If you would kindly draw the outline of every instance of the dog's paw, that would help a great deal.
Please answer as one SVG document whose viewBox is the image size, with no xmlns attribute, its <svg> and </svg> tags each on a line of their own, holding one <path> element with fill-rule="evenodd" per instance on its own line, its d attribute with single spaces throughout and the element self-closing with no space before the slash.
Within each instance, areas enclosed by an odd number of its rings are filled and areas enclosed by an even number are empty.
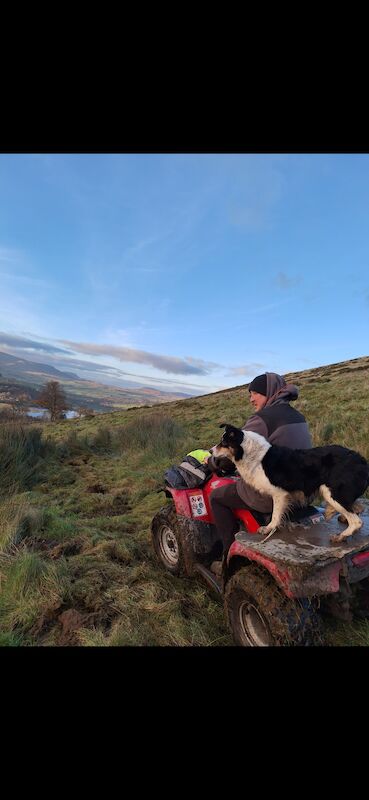
<svg viewBox="0 0 369 800">
<path fill-rule="evenodd" d="M 342 534 L 335 534 L 330 536 L 330 541 L 333 543 L 338 543 L 343 541 L 347 538 L 348 538 L 345 533 L 340 533 Z"/>
<path fill-rule="evenodd" d="M 257 532 L 260 533 L 265 536 L 261 543 L 263 544 L 265 542 L 276 532 L 277 528 L 278 527 L 273 527 L 270 523 L 269 525 L 260 527 Z"/>
<path fill-rule="evenodd" d="M 269 533 L 273 530 L 273 527 L 271 525 L 268 525 L 259 527 L 257 532 L 258 534 L 265 535 Z"/>
</svg>

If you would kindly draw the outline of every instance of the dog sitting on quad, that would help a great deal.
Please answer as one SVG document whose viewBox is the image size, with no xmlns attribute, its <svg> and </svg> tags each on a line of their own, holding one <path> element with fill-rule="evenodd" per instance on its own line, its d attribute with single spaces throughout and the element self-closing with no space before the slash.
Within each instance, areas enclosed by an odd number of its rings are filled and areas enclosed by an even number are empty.
<svg viewBox="0 0 369 800">
<path fill-rule="evenodd" d="M 226 456 L 232 460 L 243 480 L 254 487 L 258 492 L 271 496 L 273 501 L 273 511 L 270 523 L 259 528 L 258 533 L 271 535 L 281 524 L 284 516 L 293 504 L 306 505 L 312 497 L 319 491 L 326 502 L 325 517 L 328 521 L 338 511 L 349 524 L 342 533 L 330 537 L 333 542 L 342 541 L 360 529 L 363 523 L 358 515 L 364 508 L 356 501 L 365 491 L 369 484 L 369 466 L 366 460 L 358 453 L 342 446 L 336 445 L 294 450 L 283 446 L 272 445 L 262 436 L 256 432 L 244 431 L 224 422 L 220 427 L 225 428 L 221 442 L 211 450 L 215 458 Z"/>
</svg>

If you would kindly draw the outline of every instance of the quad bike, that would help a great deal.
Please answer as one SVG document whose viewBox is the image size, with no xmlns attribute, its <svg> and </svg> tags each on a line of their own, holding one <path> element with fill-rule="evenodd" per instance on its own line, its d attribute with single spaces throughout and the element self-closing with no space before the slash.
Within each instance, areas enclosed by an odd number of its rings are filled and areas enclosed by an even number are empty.
<svg viewBox="0 0 369 800">
<path fill-rule="evenodd" d="M 257 530 L 270 521 L 270 516 L 242 509 L 233 511 L 241 526 L 225 558 L 221 562 L 222 544 L 217 535 L 209 499 L 214 489 L 234 481 L 234 477 L 217 477 L 213 474 L 199 489 L 176 489 L 166 486 L 164 490 L 170 501 L 153 518 L 151 527 L 153 546 L 157 556 L 165 568 L 174 575 L 201 576 L 218 595 L 223 597 L 226 616 L 235 644 L 245 646 L 317 645 L 324 644 L 321 612 L 349 621 L 356 615 L 369 618 L 369 510 L 364 511 L 362 529 L 340 543 L 331 543 L 330 536 L 344 530 L 337 516 L 328 522 L 323 515 L 324 508 L 308 506 L 290 513 L 285 523 L 267 540 Z"/>
</svg>

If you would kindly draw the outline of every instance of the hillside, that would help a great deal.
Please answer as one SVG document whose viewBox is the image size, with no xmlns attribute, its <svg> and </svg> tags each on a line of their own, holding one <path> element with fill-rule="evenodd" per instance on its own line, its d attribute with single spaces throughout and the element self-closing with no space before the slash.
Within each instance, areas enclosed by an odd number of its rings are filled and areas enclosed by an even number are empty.
<svg viewBox="0 0 369 800">
<path fill-rule="evenodd" d="M 144 409 L 135 408 L 112 412 L 101 417 L 28 427 L 32 442 L 7 426 L 0 427 L 0 453 L 12 454 L 5 473 L 4 460 L 0 463 L 0 545 L 1 549 L 0 645 L 113 645 L 232 646 L 232 641 L 225 624 L 222 606 L 199 579 L 177 579 L 164 572 L 153 555 L 150 538 L 150 521 L 166 500 L 160 490 L 164 469 L 180 460 L 190 449 L 210 446 L 219 440 L 219 423 L 225 421 L 241 426 L 252 412 L 246 385 L 203 396 L 171 402 Z M 369 356 L 284 376 L 298 385 L 300 394 L 295 406 L 303 412 L 309 422 L 314 444 L 337 443 L 357 449 L 369 460 Z M 327 643 L 338 645 L 369 645 L 369 621 L 344 624 L 333 620 L 325 623 Z"/>
<path fill-rule="evenodd" d="M 33 402 L 42 385 L 51 380 L 57 380 L 63 388 L 71 408 L 76 409 L 80 406 L 85 406 L 101 413 L 119 408 L 124 408 L 168 402 L 179 398 L 188 396 L 181 393 L 163 391 L 149 387 L 139 387 L 135 386 L 122 388 L 80 378 L 72 373 L 61 371 L 52 366 L 35 362 L 10 355 L 0 351 L 0 413 L 2 402 L 10 403 L 23 395 L 25 402 Z"/>
</svg>

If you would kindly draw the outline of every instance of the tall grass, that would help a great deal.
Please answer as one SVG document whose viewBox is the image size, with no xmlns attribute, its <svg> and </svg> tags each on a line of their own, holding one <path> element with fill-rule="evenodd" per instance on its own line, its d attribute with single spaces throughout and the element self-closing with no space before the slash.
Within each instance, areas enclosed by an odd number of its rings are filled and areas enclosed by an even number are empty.
<svg viewBox="0 0 369 800">
<path fill-rule="evenodd" d="M 154 458 L 164 456 L 170 458 L 176 457 L 181 451 L 181 447 L 185 447 L 188 436 L 187 428 L 179 423 L 169 415 L 161 412 L 145 416 L 137 420 L 131 420 L 125 424 L 113 428 L 106 425 L 99 426 L 95 432 L 85 432 L 79 435 L 76 430 L 72 430 L 64 441 L 59 446 L 59 455 L 64 458 L 69 456 L 122 453 L 138 454 L 143 451 L 148 452 Z"/>
<path fill-rule="evenodd" d="M 22 496 L 14 494 L 0 502 L 0 552 L 5 552 L 9 551 L 21 542 L 24 534 L 24 526 L 25 520 L 33 515 L 33 510 L 27 500 Z"/>
<path fill-rule="evenodd" d="M 0 588 L 0 624 L 2 633 L 8 633 L 15 630 L 26 634 L 38 620 L 48 612 L 53 611 L 61 606 L 64 597 L 68 596 L 68 573 L 65 560 L 60 559 L 57 565 L 53 563 L 48 563 L 37 554 L 20 549 L 15 556 L 7 556 L 3 554 L 0 558 L 1 583 Z"/>
<path fill-rule="evenodd" d="M 50 446 L 42 441 L 42 434 L 40 428 L 25 428 L 20 424 L 0 426 L 0 496 L 31 488 L 36 478 L 41 459 L 45 456 Z"/>
<path fill-rule="evenodd" d="M 178 454 L 179 447 L 184 443 L 188 434 L 185 428 L 171 417 L 163 413 L 157 413 L 155 416 L 151 415 L 138 420 L 133 420 L 119 429 L 117 433 L 119 439 L 120 449 L 124 453 L 146 450 L 153 456 L 173 458 Z"/>
</svg>

